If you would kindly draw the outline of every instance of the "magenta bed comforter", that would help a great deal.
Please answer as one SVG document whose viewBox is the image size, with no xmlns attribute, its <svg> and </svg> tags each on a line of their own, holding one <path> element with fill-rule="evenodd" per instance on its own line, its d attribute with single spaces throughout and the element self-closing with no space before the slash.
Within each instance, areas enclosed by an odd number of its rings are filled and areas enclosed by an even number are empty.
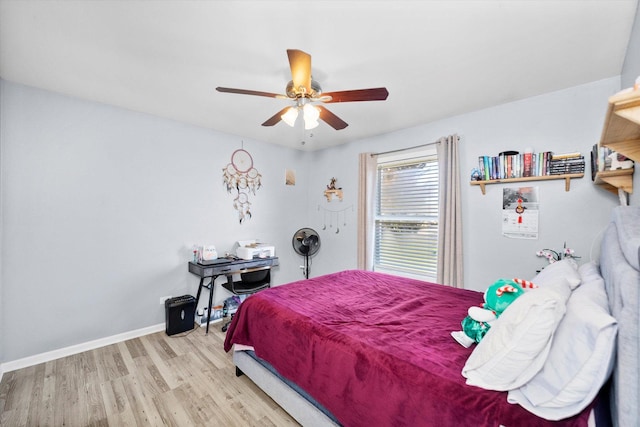
<svg viewBox="0 0 640 427">
<path fill-rule="evenodd" d="M 460 371 L 473 348 L 465 349 L 454 341 L 449 332 L 459 329 L 468 307 L 482 303 L 482 293 L 365 271 L 351 270 L 271 288 L 249 298 L 241 305 L 228 330 L 224 350 L 229 351 L 234 343 L 253 346 L 257 356 L 267 361 L 283 376 L 299 385 L 325 407 L 345 426 L 508 426 L 587 426 L 587 413 L 559 422 L 550 422 L 534 416 L 517 405 L 508 404 L 505 393 L 490 391 L 466 385 Z"/>
</svg>

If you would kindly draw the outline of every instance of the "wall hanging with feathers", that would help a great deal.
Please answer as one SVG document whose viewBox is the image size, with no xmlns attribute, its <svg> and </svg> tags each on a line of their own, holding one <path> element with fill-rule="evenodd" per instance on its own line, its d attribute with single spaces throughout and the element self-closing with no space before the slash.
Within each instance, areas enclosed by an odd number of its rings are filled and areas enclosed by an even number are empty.
<svg viewBox="0 0 640 427">
<path fill-rule="evenodd" d="M 254 196 L 256 191 L 261 187 L 261 175 L 254 166 L 252 157 L 249 152 L 242 148 L 233 152 L 231 156 L 231 161 L 223 170 L 223 181 L 229 194 L 236 193 L 233 203 L 233 207 L 238 211 L 240 225 L 244 221 L 252 216 L 250 208 L 249 195 L 250 191 Z"/>
</svg>

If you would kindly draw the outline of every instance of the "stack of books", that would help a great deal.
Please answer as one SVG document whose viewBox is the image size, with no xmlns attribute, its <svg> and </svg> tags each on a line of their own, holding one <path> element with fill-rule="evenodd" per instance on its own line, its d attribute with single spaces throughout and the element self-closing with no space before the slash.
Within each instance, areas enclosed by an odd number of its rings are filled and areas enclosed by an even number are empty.
<svg viewBox="0 0 640 427">
<path fill-rule="evenodd" d="M 549 162 L 549 175 L 554 175 L 573 174 L 584 173 L 585 169 L 585 164 L 584 157 L 578 151 L 573 153 L 553 154 Z"/>
<path fill-rule="evenodd" d="M 547 151 L 538 153 L 529 153 L 505 152 L 501 153 L 497 156 L 479 156 L 478 161 L 480 180 L 491 180 L 542 176 L 563 174 L 584 173 L 584 157 L 577 153 L 554 154 L 551 152 Z"/>
</svg>

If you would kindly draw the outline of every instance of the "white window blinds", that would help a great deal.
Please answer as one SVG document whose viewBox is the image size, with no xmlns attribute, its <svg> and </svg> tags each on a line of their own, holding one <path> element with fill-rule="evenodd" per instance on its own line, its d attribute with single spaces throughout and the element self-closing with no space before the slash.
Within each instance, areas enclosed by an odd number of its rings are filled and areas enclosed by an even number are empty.
<svg viewBox="0 0 640 427">
<path fill-rule="evenodd" d="M 376 201 L 374 269 L 407 276 L 414 276 L 434 282 L 437 277 L 438 217 L 438 163 L 435 154 L 416 158 L 383 163 L 381 159 L 378 164 L 377 177 L 378 181 Z"/>
</svg>

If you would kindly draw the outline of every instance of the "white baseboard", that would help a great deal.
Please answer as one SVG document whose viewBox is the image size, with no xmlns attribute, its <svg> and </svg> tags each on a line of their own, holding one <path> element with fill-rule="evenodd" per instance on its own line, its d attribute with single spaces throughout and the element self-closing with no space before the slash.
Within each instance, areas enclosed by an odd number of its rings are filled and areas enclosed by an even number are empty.
<svg viewBox="0 0 640 427">
<path fill-rule="evenodd" d="M 165 330 L 165 323 L 161 323 L 156 325 L 103 338 L 71 346 L 7 362 L 0 364 L 0 381 L 4 372 L 8 372 L 46 362 L 71 355 L 91 350 L 153 333 Z"/>
</svg>

